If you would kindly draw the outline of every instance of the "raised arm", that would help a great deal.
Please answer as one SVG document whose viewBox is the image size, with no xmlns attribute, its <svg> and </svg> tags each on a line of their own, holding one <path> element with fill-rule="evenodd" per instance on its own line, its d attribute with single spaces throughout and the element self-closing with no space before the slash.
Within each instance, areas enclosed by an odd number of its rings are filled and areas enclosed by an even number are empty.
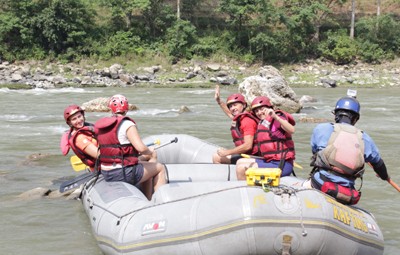
<svg viewBox="0 0 400 255">
<path fill-rule="evenodd" d="M 215 90 L 215 99 L 218 104 L 225 114 L 231 119 L 234 117 L 229 110 L 229 109 L 225 103 L 225 102 L 222 101 L 220 97 L 220 90 L 219 85 L 216 85 Z"/>
</svg>

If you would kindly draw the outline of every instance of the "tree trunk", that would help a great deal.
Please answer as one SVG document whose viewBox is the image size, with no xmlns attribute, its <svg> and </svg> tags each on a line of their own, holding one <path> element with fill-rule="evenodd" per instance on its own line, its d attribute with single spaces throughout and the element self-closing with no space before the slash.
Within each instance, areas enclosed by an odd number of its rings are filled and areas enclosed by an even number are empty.
<svg viewBox="0 0 400 255">
<path fill-rule="evenodd" d="M 377 14 L 378 18 L 380 15 L 380 11 L 381 1 L 379 0 L 377 0 Z"/>
<path fill-rule="evenodd" d="M 177 18 L 179 21 L 180 17 L 180 0 L 177 0 Z"/>
<path fill-rule="evenodd" d="M 355 18 L 355 0 L 352 0 L 352 4 L 351 19 L 350 37 L 352 39 L 354 39 L 354 34 Z"/>
</svg>

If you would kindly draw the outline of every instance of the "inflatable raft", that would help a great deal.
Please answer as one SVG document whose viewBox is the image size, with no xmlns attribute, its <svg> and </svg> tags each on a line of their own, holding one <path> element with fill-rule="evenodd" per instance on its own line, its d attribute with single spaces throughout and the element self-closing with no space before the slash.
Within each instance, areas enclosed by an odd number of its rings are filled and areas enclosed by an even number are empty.
<svg viewBox="0 0 400 255">
<path fill-rule="evenodd" d="M 90 220 L 95 238 L 104 254 L 182 255 L 243 254 L 361 254 L 383 254 L 384 242 L 382 234 L 373 215 L 359 208 L 342 205 L 320 191 L 294 187 L 303 181 L 294 177 L 281 177 L 278 186 L 265 186 L 248 185 L 246 181 L 237 181 L 234 165 L 217 165 L 211 163 L 211 155 L 217 150 L 217 146 L 187 135 L 162 135 L 143 139 L 147 143 L 159 137 L 162 145 L 177 137 L 178 143 L 172 143 L 157 150 L 159 161 L 165 164 L 168 172 L 167 177 L 169 183 L 159 188 L 150 202 L 135 186 L 122 182 L 106 183 L 101 176 L 86 183 L 82 192 L 82 200 L 84 208 Z"/>
</svg>

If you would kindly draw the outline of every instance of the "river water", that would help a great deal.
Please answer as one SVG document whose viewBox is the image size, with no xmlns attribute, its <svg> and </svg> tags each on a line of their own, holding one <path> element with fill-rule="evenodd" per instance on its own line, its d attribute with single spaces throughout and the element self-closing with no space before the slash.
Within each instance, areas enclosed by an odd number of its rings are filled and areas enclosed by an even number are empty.
<svg viewBox="0 0 400 255">
<path fill-rule="evenodd" d="M 137 121 L 141 136 L 182 133 L 192 135 L 216 144 L 227 147 L 232 145 L 228 129 L 230 122 L 215 103 L 213 89 L 131 88 L 72 88 L 48 90 L 15 90 L 0 89 L 0 227 L 0 255 L 38 254 L 43 255 L 66 254 L 80 254 L 93 255 L 101 253 L 91 232 L 90 224 L 79 201 L 47 198 L 31 200 L 21 200 L 16 197 L 21 193 L 40 186 L 57 190 L 60 178 L 69 179 L 82 173 L 73 172 L 67 157 L 62 156 L 59 147 L 59 140 L 62 133 L 67 127 L 63 119 L 63 108 L 72 103 L 81 104 L 98 97 L 108 97 L 119 92 L 127 96 L 130 102 L 138 106 L 139 110 L 128 114 Z M 358 98 L 361 103 L 361 118 L 356 126 L 367 131 L 377 144 L 393 180 L 400 184 L 399 164 L 400 118 L 397 114 L 399 109 L 400 93 L 399 88 L 387 89 L 358 89 Z M 359 206 L 373 213 L 385 237 L 385 254 L 400 254 L 400 231 L 399 227 L 400 194 L 387 183 L 377 178 L 372 169 L 367 169 L 362 188 L 363 194 Z M 318 102 L 307 105 L 301 114 L 294 114 L 296 120 L 302 117 L 308 117 L 332 119 L 331 111 L 337 99 L 347 93 L 345 89 L 300 88 L 294 90 L 298 96 L 310 95 L 318 99 Z M 313 127 L 317 124 L 297 122 L 295 137 L 297 157 L 296 162 L 303 166 L 304 170 L 297 170 L 297 175 L 304 178 L 308 177 L 310 152 L 309 140 Z M 87 113 L 87 121 L 92 122 L 108 114 L 104 113 Z M 47 156 L 40 160 L 32 161 L 27 158 L 36 152 Z M 183 105 L 188 107 L 192 112 L 180 114 L 178 109 Z M 222 97 L 226 98 L 234 90 L 221 89 Z"/>
</svg>

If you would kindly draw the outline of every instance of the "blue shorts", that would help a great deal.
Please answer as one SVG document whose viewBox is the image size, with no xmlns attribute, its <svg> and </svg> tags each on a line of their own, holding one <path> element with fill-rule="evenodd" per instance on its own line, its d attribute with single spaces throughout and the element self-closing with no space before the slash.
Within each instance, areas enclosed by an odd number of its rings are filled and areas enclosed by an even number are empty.
<svg viewBox="0 0 400 255">
<path fill-rule="evenodd" d="M 121 181 L 129 183 L 135 185 L 139 183 L 142 178 L 144 173 L 144 169 L 142 164 L 138 164 L 124 167 L 125 168 L 119 168 L 107 171 L 103 170 L 101 171 L 104 178 L 107 182 Z M 125 171 L 125 176 L 124 174 Z"/>
<path fill-rule="evenodd" d="M 268 162 L 262 159 L 256 159 L 256 162 L 259 168 L 279 168 L 280 162 L 281 161 L 275 160 Z M 288 160 L 290 161 L 285 161 L 282 171 L 281 176 L 288 176 L 292 174 L 293 170 L 293 160 Z"/>
</svg>

